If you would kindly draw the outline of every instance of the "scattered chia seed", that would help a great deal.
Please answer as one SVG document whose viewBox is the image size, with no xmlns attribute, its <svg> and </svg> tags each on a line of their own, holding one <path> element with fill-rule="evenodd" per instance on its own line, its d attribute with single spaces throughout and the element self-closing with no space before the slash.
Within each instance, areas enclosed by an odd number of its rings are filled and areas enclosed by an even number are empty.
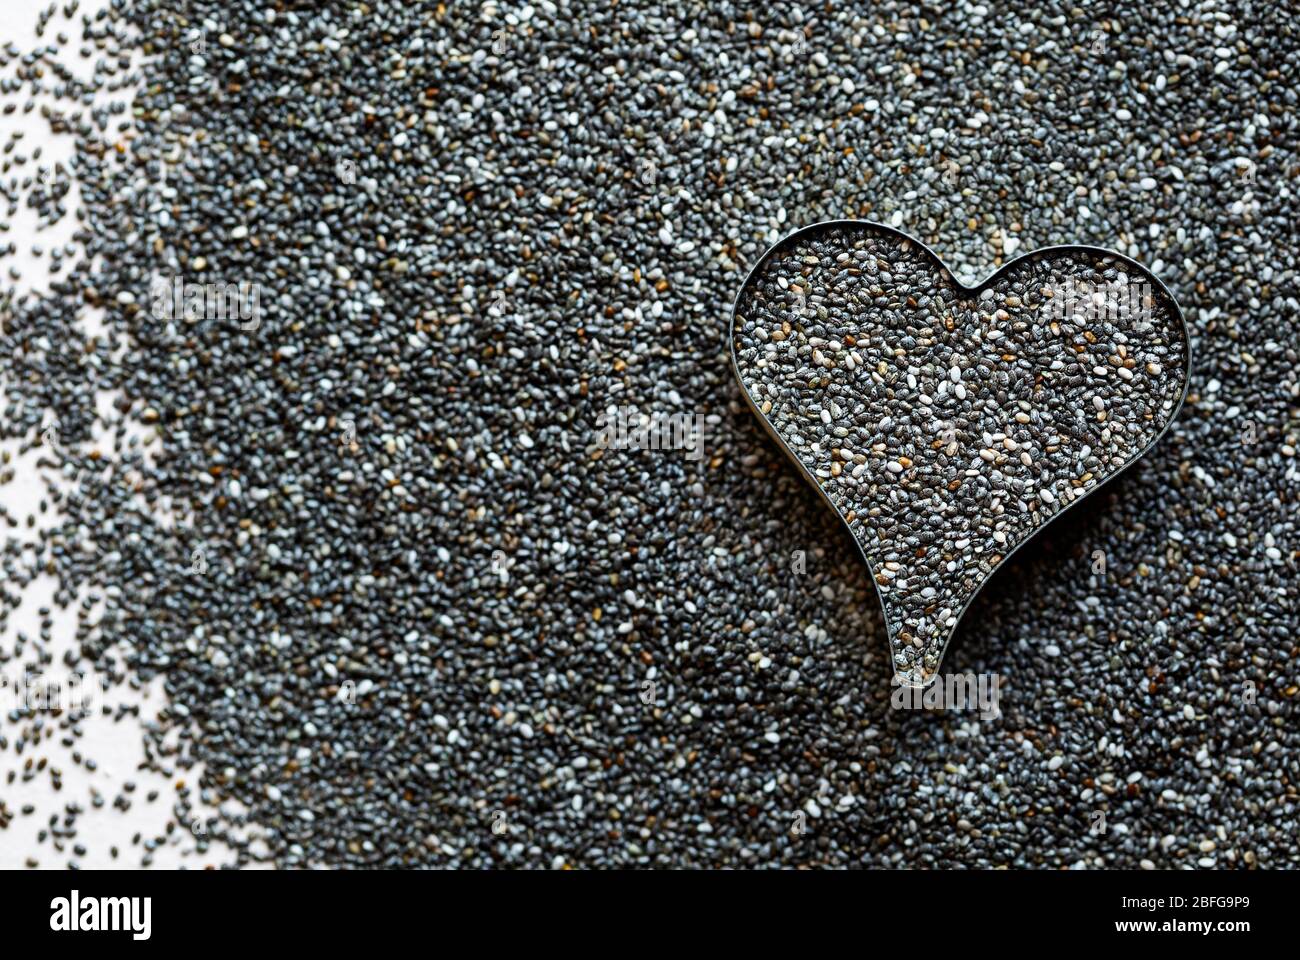
<svg viewBox="0 0 1300 960">
<path fill-rule="evenodd" d="M 82 669 L 111 687 L 97 710 L 26 708 L 0 689 L 0 863 L 17 866 L 162 865 L 179 849 L 194 866 L 477 867 L 1296 867 L 1300 419 L 1297 271 L 1297 25 L 1284 5 L 1076 6 L 1037 3 L 772 6 L 559 2 L 112 0 L 102 9 L 49 14 L 42 40 L 0 46 L 0 259 L 12 285 L 0 293 L 0 674 Z M 937 625 L 940 584 L 901 559 L 909 536 L 954 537 L 954 523 L 985 524 L 952 559 L 980 589 L 943 669 L 1000 675 L 1000 717 L 891 709 L 888 637 L 856 547 L 752 417 L 730 368 L 727 320 L 746 271 L 796 223 L 872 219 L 904 230 L 941 254 L 964 284 L 1052 243 L 1105 246 L 1150 267 L 1182 304 L 1197 361 L 1184 410 L 1147 455 L 988 575 L 981 567 L 1144 446 L 1186 374 L 1158 310 L 1167 348 L 1109 321 L 1084 348 L 1092 365 L 1050 369 L 1085 328 L 1047 341 L 1019 267 L 967 303 L 925 290 L 916 252 L 875 263 L 879 296 L 928 295 L 905 311 L 956 314 L 909 362 L 856 350 L 907 398 L 863 436 L 855 397 L 834 392 L 802 430 L 813 439 L 847 429 L 813 464 L 901 493 L 943 467 L 962 485 L 930 493 L 955 514 L 890 533 L 908 588 L 900 616 Z M 599 445 L 597 419 L 610 408 L 703 418 L 703 455 Z M 159 310 L 157 285 L 258 292 L 255 315 Z M 91 728 L 144 743 L 141 770 L 89 770 Z M 793 339 L 809 375 L 843 385 L 849 351 L 811 344 L 808 326 Z M 5 133 L 16 123 L 46 124 L 69 149 L 57 154 Z M 814 326 L 850 325 L 809 289 Z M 952 455 L 933 422 L 964 417 Z M 927 665 L 929 632 L 900 665 Z M 167 706 L 124 698 L 162 686 Z M 1119 264 L 1077 262 L 1054 267 L 1108 273 Z M 1047 424 L 1035 391 L 1057 398 Z"/>
</svg>

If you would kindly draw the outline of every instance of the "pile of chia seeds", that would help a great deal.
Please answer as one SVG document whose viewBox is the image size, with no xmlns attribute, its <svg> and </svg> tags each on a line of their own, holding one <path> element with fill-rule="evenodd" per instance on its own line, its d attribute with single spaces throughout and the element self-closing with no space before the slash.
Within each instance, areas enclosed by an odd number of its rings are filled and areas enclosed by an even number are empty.
<svg viewBox="0 0 1300 960">
<path fill-rule="evenodd" d="M 5 51 L 2 92 L 19 109 L 38 86 L 62 105 L 35 112 L 72 145 L 68 160 L 4 157 L 7 203 L 49 225 L 76 223 L 47 280 L 0 294 L 0 504 L 5 505 L 0 668 L 61 667 L 166 696 L 132 716 L 6 705 L 0 730 L 0 850 L 36 844 L 30 863 L 79 866 L 110 844 L 131 865 L 182 839 L 196 865 L 391 867 L 823 866 L 1225 868 L 1298 866 L 1300 345 L 1297 341 L 1297 25 L 1285 8 L 1233 2 L 1120 3 L 1098 11 L 1055 2 L 784 5 L 368 0 L 112 0 L 103 12 L 56 11 L 38 48 Z M 889 634 L 856 543 L 753 416 L 731 369 L 730 308 L 752 264 L 795 226 L 842 218 L 874 219 L 916 236 L 971 285 L 1023 252 L 1066 242 L 1108 247 L 1149 267 L 1182 304 L 1196 360 L 1184 409 L 1148 454 L 1017 552 L 978 592 L 941 669 L 999 678 L 999 712 L 901 710 L 891 702 Z M 1128 429 L 1102 440 L 1090 366 L 1042 388 L 1081 398 L 1082 432 L 1050 457 L 1043 432 L 1023 437 L 1046 474 L 1014 473 L 1030 519 L 1141 447 L 1167 412 L 1179 355 L 1134 346 L 1133 380 L 1095 394 Z M 94 760 L 82 743 L 102 723 L 144 742 L 144 769 L 113 789 L 63 788 L 55 813 L 34 814 L 30 791 Z M 702 452 L 601 443 L 600 419 L 612 408 L 702 423 Z M 958 439 L 962 471 L 974 446 L 1021 464 L 1016 428 L 977 421 Z M 118 839 L 144 775 L 166 777 L 153 830 Z M 979 352 L 968 344 L 941 401 L 987 399 Z M 1123 331 L 1095 330 L 1094 367 L 1113 363 Z M 38 474 L 49 492 L 30 506 L 9 493 Z M 980 465 L 961 487 L 975 497 L 994 472 Z M 50 602 L 32 615 L 30 589 L 50 579 Z M 21 613 L 41 621 L 40 636 L 5 627 Z M 1006 313 L 1014 273 L 990 289 Z"/>
<path fill-rule="evenodd" d="M 735 356 L 742 383 L 758 411 L 844 519 L 864 552 L 884 604 L 894 663 L 901 682 L 923 687 L 938 672 L 945 645 L 967 604 L 1002 561 L 1045 524 L 1132 462 L 1166 428 L 1185 391 L 1187 343 L 1177 309 L 1150 281 L 1116 259 L 1075 251 L 1022 258 L 974 295 L 965 295 L 930 254 L 903 237 L 865 225 L 815 228 L 780 245 L 749 280 L 736 305 Z"/>
</svg>

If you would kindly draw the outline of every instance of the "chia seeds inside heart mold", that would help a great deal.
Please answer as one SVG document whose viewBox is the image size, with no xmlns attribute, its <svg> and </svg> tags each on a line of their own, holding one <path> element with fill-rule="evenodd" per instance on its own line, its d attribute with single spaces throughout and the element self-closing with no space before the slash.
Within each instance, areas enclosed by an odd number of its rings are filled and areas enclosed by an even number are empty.
<svg viewBox="0 0 1300 960">
<path fill-rule="evenodd" d="M 1084 247 L 1047 248 L 1014 260 L 976 288 L 963 287 L 929 249 L 893 229 L 866 222 L 836 222 L 808 227 L 778 243 L 755 266 L 737 298 L 732 334 L 735 366 L 749 401 L 787 452 L 845 521 L 869 566 L 885 615 L 897 677 L 911 686 L 932 680 L 964 610 L 999 564 L 1045 525 L 1138 459 L 1168 427 L 1186 394 L 1189 350 L 1181 313 L 1167 290 L 1140 265 L 1108 251 Z"/>
</svg>

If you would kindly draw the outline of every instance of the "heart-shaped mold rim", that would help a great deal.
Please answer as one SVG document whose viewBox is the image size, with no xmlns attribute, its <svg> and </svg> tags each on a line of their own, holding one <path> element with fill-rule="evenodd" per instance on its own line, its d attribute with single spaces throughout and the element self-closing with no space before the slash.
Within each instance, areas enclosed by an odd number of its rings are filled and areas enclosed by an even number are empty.
<svg viewBox="0 0 1300 960">
<path fill-rule="evenodd" d="M 753 278 L 771 257 L 799 237 L 837 227 L 869 230 L 913 245 L 931 260 L 939 275 L 964 300 L 975 299 L 1016 264 L 1050 258 L 1054 254 L 1081 253 L 1112 260 L 1141 274 L 1164 297 L 1181 336 L 1184 380 L 1182 390 L 1163 427 L 1123 465 L 1034 530 L 995 564 L 963 605 L 943 641 L 934 671 L 920 684 L 895 671 L 893 682 L 911 687 L 927 687 L 939 676 L 951 642 L 971 605 L 997 573 L 1018 551 L 1039 537 L 1052 524 L 1142 460 L 1170 429 L 1182 408 L 1189 391 L 1192 372 L 1191 341 L 1181 307 L 1172 292 L 1148 267 L 1117 251 L 1091 245 L 1069 244 L 1041 247 L 1009 260 L 972 287 L 962 283 L 933 249 L 902 230 L 875 221 L 859 219 L 838 219 L 817 222 L 790 232 L 770 245 L 749 269 L 733 300 L 728 336 L 731 367 L 745 401 L 773 440 L 844 526 L 866 568 L 888 633 L 889 611 L 876 579 L 876 569 L 847 521 L 806 466 L 790 448 L 752 398 L 745 385 L 736 352 L 737 309 Z M 895 662 L 894 636 L 889 636 L 891 667 Z"/>
</svg>

